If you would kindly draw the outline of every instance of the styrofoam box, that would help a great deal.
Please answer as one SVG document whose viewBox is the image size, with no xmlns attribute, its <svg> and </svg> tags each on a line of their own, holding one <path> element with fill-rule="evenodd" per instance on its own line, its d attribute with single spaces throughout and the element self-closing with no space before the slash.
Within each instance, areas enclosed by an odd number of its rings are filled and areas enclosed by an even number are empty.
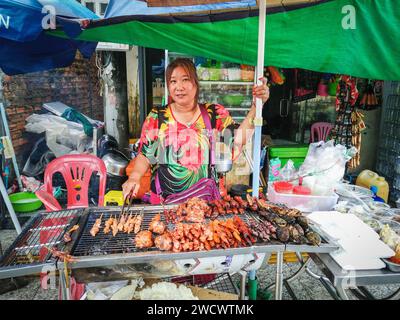
<svg viewBox="0 0 400 320">
<path fill-rule="evenodd" d="M 337 203 L 339 198 L 339 196 L 335 193 L 330 196 L 299 195 L 295 194 L 291 194 L 277 193 L 273 188 L 272 184 L 268 184 L 268 200 L 274 203 L 279 203 L 287 205 L 290 208 L 295 208 L 303 212 L 324 211 L 328 211 L 332 210 Z"/>
</svg>

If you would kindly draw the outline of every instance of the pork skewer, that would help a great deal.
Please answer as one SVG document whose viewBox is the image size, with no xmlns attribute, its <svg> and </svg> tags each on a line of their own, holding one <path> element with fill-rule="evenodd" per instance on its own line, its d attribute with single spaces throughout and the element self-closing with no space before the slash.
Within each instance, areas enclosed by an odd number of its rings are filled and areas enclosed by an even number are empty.
<svg viewBox="0 0 400 320">
<path fill-rule="evenodd" d="M 107 234 L 111 231 L 111 227 L 113 223 L 114 219 L 112 214 L 109 219 L 105 222 L 105 226 L 103 230 L 104 233 Z"/>
<path fill-rule="evenodd" d="M 117 235 L 118 231 L 118 222 L 117 218 L 114 218 L 111 226 L 112 234 L 114 238 Z"/>
<path fill-rule="evenodd" d="M 140 232 L 141 227 L 143 219 L 144 213 L 143 214 L 144 209 L 145 208 L 143 208 L 139 216 L 136 217 L 134 228 L 134 233 L 136 234 Z"/>
<path fill-rule="evenodd" d="M 90 233 L 94 238 L 96 235 L 99 231 L 101 226 L 103 213 L 102 213 L 100 217 L 97 219 L 96 219 L 94 224 L 90 231 Z"/>
</svg>

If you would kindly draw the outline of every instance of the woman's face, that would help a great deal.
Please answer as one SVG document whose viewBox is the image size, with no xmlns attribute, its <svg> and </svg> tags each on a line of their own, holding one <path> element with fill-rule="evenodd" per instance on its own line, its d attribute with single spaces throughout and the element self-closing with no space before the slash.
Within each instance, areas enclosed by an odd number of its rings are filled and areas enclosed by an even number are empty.
<svg viewBox="0 0 400 320">
<path fill-rule="evenodd" d="M 168 85 L 169 93 L 175 103 L 181 106 L 188 106 L 192 107 L 194 102 L 197 91 L 197 86 L 191 81 L 189 76 L 187 72 L 186 72 L 184 68 L 179 66 L 174 69 L 172 73 L 170 81 Z"/>
</svg>

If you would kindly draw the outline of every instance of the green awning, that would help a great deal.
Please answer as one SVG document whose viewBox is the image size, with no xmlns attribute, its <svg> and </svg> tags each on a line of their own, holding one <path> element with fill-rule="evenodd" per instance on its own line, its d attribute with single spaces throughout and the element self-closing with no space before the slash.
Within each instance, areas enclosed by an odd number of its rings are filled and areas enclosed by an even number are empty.
<svg viewBox="0 0 400 320">
<path fill-rule="evenodd" d="M 290 7 L 285 10 L 273 8 L 268 8 L 266 32 L 265 65 L 288 68 L 302 68 L 322 72 L 345 74 L 366 78 L 388 80 L 400 80 L 400 31 L 400 12 L 398 0 L 332 0 L 302 8 Z M 150 16 L 122 16 L 105 19 L 94 23 L 79 36 L 81 40 L 114 42 L 153 48 L 166 49 L 176 52 L 245 64 L 256 65 L 257 57 L 258 13 L 254 8 L 249 10 L 202 15 Z"/>
</svg>

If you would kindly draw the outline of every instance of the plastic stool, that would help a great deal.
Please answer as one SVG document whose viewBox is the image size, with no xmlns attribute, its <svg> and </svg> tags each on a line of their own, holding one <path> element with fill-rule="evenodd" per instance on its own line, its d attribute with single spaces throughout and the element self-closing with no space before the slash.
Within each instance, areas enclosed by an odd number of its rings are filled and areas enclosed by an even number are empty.
<svg viewBox="0 0 400 320">
<path fill-rule="evenodd" d="M 122 206 L 124 202 L 123 194 L 122 191 L 110 190 L 104 197 L 104 202 L 106 206 Z"/>
</svg>

